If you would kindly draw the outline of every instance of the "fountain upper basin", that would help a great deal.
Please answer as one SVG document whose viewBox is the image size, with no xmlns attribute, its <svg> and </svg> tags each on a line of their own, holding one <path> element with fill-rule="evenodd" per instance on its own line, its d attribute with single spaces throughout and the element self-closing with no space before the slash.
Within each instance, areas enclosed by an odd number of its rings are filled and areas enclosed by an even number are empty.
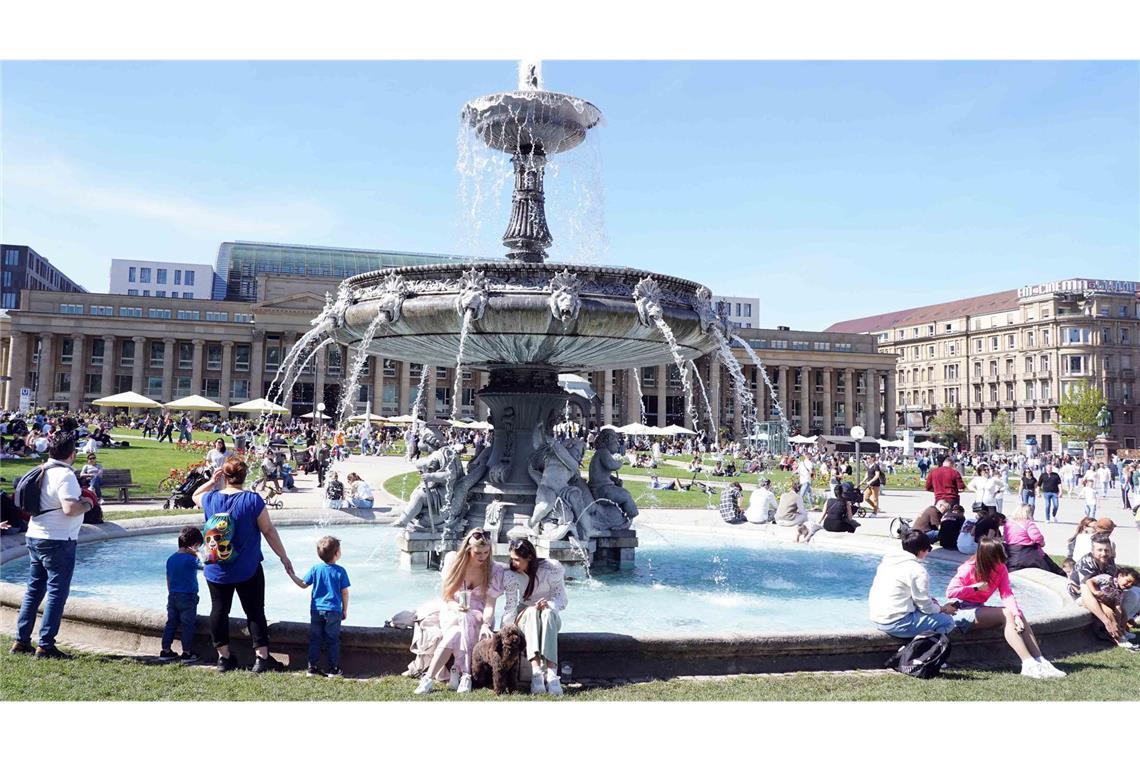
<svg viewBox="0 0 1140 760">
<path fill-rule="evenodd" d="M 464 105 L 462 119 L 489 147 L 514 154 L 536 152 L 549 155 L 572 149 L 583 142 L 589 129 L 597 125 L 601 118 L 601 112 L 592 104 L 580 98 L 562 93 L 538 90 L 500 93 L 477 98 Z"/>
<path fill-rule="evenodd" d="M 569 265 L 560 263 L 525 264 L 497 261 L 473 263 L 474 269 L 453 263 L 380 270 L 353 277 L 343 283 L 352 293 L 344 312 L 330 332 L 337 341 L 357 348 L 381 311 L 385 311 L 366 350 L 385 357 L 432 365 L 453 365 L 459 352 L 463 304 L 472 309 L 471 329 L 463 350 L 463 365 L 484 369 L 510 365 L 542 365 L 570 369 L 610 369 L 673 363 L 673 356 L 658 327 L 640 312 L 632 291 L 650 277 L 662 317 L 674 334 L 682 357 L 689 360 L 715 349 L 718 340 L 710 328 L 714 318 L 707 290 L 695 282 L 626 268 Z"/>
</svg>

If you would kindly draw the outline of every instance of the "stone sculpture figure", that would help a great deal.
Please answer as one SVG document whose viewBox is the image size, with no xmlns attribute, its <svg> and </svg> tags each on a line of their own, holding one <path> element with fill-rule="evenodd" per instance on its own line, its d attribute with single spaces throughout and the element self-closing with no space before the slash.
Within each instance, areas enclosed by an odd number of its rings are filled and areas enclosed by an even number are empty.
<svg viewBox="0 0 1140 760">
<path fill-rule="evenodd" d="M 487 278 L 483 273 L 472 267 L 471 270 L 463 272 L 459 281 L 459 293 L 456 304 L 457 311 L 462 318 L 470 310 L 474 321 L 481 320 L 489 299 L 489 291 L 490 284 Z"/>
<path fill-rule="evenodd" d="M 639 321 L 644 327 L 651 327 L 663 318 L 663 308 L 661 302 L 662 291 L 657 282 L 651 277 L 647 276 L 639 281 L 635 287 L 633 295 Z"/>
<path fill-rule="evenodd" d="M 420 451 L 429 455 L 418 460 L 416 466 L 420 473 L 421 482 L 411 494 L 408 504 L 400 518 L 393 524 L 397 527 L 418 528 L 432 530 L 448 521 L 452 517 L 448 509 L 455 486 L 464 473 L 462 464 L 458 454 L 452 446 L 444 446 L 432 432 L 425 430 L 421 437 Z"/>
<path fill-rule="evenodd" d="M 583 488 L 579 472 L 580 460 L 561 440 L 537 427 L 535 433 L 536 442 L 535 449 L 528 464 L 528 472 L 537 485 L 534 511 L 527 524 L 532 535 L 540 535 L 557 540 L 563 538 L 577 527 L 577 523 L 586 510 L 589 500 Z M 557 527 L 544 529 L 543 525 L 552 516 Z"/>
<path fill-rule="evenodd" d="M 410 291 L 409 285 L 402 275 L 394 273 L 388 275 L 377 289 L 375 295 L 378 299 L 378 315 L 382 323 L 393 324 L 401 318 L 403 303 Z"/>
<path fill-rule="evenodd" d="M 581 300 L 580 296 L 581 284 L 577 275 L 565 270 L 552 277 L 550 284 L 550 291 L 549 304 L 552 315 L 565 324 L 577 318 L 581 305 Z"/>
<path fill-rule="evenodd" d="M 451 491 L 450 498 L 444 508 L 445 519 L 443 530 L 445 539 L 461 538 L 465 529 L 466 517 L 469 510 L 468 500 L 470 489 L 486 475 L 492 448 L 486 447 L 468 465 L 466 473 L 457 479 Z"/>
<path fill-rule="evenodd" d="M 622 519 L 620 523 L 610 526 L 611 529 L 628 528 L 638 513 L 636 503 L 628 491 L 622 487 L 621 481 L 616 474 L 622 465 L 620 448 L 613 430 L 601 430 L 595 442 L 595 452 L 589 468 L 589 489 L 594 499 L 612 502 L 621 513 Z"/>
</svg>

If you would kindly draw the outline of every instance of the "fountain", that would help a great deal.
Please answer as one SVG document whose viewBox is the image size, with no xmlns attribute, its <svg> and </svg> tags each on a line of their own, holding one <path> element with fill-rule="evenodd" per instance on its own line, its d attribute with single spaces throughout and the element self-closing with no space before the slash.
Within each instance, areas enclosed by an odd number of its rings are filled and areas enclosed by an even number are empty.
<svg viewBox="0 0 1140 760">
<path fill-rule="evenodd" d="M 477 97 L 462 108 L 461 120 L 490 148 L 510 154 L 515 176 L 510 218 L 502 238 L 507 260 L 385 269 L 348 278 L 313 323 L 315 329 L 354 350 L 417 363 L 488 371 L 490 380 L 477 396 L 489 408 L 494 429 L 493 445 L 466 469 L 440 444 L 421 466 L 424 483 L 400 523 L 406 527 L 399 540 L 407 566 L 433 566 L 441 550 L 451 549 L 466 529 L 480 524 L 495 532 L 497 556 L 505 555 L 509 538 L 530 534 L 540 555 L 565 561 L 571 574 L 631 566 L 637 541 L 631 522 L 637 508 L 613 472 L 592 472 L 588 484 L 578 474 L 585 446 L 559 441 L 553 429 L 560 421 L 569 395 L 558 385 L 558 373 L 674 363 L 682 375 L 689 412 L 695 412 L 687 362 L 712 350 L 729 351 L 707 289 L 694 282 L 627 268 L 556 264 L 546 261 L 553 238 L 545 216 L 544 171 L 549 157 L 580 145 L 602 117 L 596 106 L 573 96 L 541 89 L 537 66 L 525 68 L 520 90 Z M 609 437 L 593 461 L 609 461 Z"/>
</svg>

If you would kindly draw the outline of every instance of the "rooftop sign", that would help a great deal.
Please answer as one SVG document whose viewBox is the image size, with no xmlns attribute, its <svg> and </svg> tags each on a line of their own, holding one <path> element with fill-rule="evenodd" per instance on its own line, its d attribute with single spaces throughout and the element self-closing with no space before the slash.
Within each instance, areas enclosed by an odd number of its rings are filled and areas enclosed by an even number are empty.
<svg viewBox="0 0 1140 760">
<path fill-rule="evenodd" d="M 1132 281 L 1092 279 L 1069 279 L 1022 287 L 1017 290 L 1018 299 L 1023 298 L 1054 293 L 1083 293 L 1087 292 L 1121 294 L 1134 294 L 1140 292 L 1140 282 Z"/>
</svg>

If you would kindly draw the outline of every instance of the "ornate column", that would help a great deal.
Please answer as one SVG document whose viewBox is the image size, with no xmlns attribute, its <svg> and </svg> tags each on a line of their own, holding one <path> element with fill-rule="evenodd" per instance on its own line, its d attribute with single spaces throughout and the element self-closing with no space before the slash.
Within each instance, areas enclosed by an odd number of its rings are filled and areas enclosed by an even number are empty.
<svg viewBox="0 0 1140 760">
<path fill-rule="evenodd" d="M 192 341 L 193 347 L 193 356 L 191 390 L 191 394 L 201 394 L 203 390 L 204 360 L 203 354 L 205 341 L 202 339 L 195 339 Z"/>
<path fill-rule="evenodd" d="M 845 388 L 844 401 L 845 405 L 844 414 L 844 423 L 848 431 L 855 425 L 855 417 L 854 392 L 855 388 L 854 371 L 851 367 L 844 369 L 845 377 Z"/>
<path fill-rule="evenodd" d="M 86 359 L 86 335 L 76 333 L 71 336 L 73 343 L 73 355 L 71 367 L 71 388 L 69 396 L 69 409 L 74 413 L 79 413 L 82 401 L 85 384 L 87 364 Z"/>
<path fill-rule="evenodd" d="M 713 353 L 709 359 L 709 373 L 708 390 L 714 417 L 710 422 L 714 438 L 719 436 L 721 408 L 721 360 L 719 354 Z"/>
<path fill-rule="evenodd" d="M 768 393 L 759 365 L 753 367 L 753 374 L 755 379 L 754 404 L 756 412 L 756 418 L 759 423 L 769 419 L 770 405 L 768 397 Z"/>
<path fill-rule="evenodd" d="M 145 364 L 147 360 L 146 351 L 146 339 L 142 337 L 134 337 L 133 340 L 135 346 L 135 350 L 132 378 L 132 391 L 144 396 L 143 380 Z"/>
<path fill-rule="evenodd" d="M 897 383 L 896 372 L 890 370 L 886 375 L 885 408 L 885 432 L 884 437 L 888 440 L 895 440 L 897 433 L 896 429 L 897 421 L 896 400 L 897 402 Z M 967 383 L 967 391 L 970 389 Z"/>
<path fill-rule="evenodd" d="M 832 382 L 833 368 L 826 367 L 822 369 L 823 377 L 822 403 L 823 409 L 823 421 L 822 425 L 824 434 L 830 435 L 834 434 L 833 404 L 832 395 Z"/>
<path fill-rule="evenodd" d="M 801 431 L 803 435 L 809 435 L 813 424 L 810 401 L 811 395 L 810 391 L 813 383 L 812 372 L 812 368 L 804 365 L 801 369 L 801 392 L 800 396 L 801 410 Z"/>
<path fill-rule="evenodd" d="M 290 349 L 296 344 L 298 335 L 296 331 L 288 331 L 283 334 L 283 341 L 281 345 L 280 363 L 279 366 L 283 366 Z M 287 409 L 291 409 L 292 405 L 292 386 L 287 393 L 278 402 Z M 321 399 L 314 399 L 314 405 Z M 322 356 L 324 350 L 322 349 Z"/>
<path fill-rule="evenodd" d="M 222 372 L 219 390 L 220 397 L 218 402 L 228 407 L 230 404 L 233 364 L 233 353 L 234 341 L 230 340 L 222 341 L 223 354 L 222 355 Z"/>
<path fill-rule="evenodd" d="M 656 391 L 657 403 L 657 418 L 656 425 L 660 427 L 664 427 L 668 424 L 666 421 L 666 412 L 668 392 L 668 366 L 663 364 L 656 367 L 656 372 L 658 380 Z"/>
<path fill-rule="evenodd" d="M 252 334 L 252 340 L 250 360 L 250 400 L 261 398 L 265 395 L 264 360 L 265 356 L 264 331 L 254 330 Z"/>
<path fill-rule="evenodd" d="M 638 385 L 639 372 L 632 369 L 624 370 L 626 377 L 626 424 L 640 422 L 640 389 Z"/>
<path fill-rule="evenodd" d="M 164 347 L 163 386 L 163 396 L 165 400 L 172 400 L 176 397 L 174 383 L 174 371 L 177 363 L 176 350 L 176 341 L 172 337 L 163 339 Z"/>
<path fill-rule="evenodd" d="M 603 425 L 613 424 L 614 381 L 613 370 L 603 370 L 603 399 L 602 422 Z"/>
<path fill-rule="evenodd" d="M 862 424 L 865 428 L 868 435 L 872 437 L 878 437 L 878 432 L 874 424 L 875 416 L 874 401 L 876 390 L 874 386 L 876 379 L 876 372 L 872 369 L 868 369 L 863 371 L 865 391 L 864 406 L 864 414 L 862 420 Z"/>
<path fill-rule="evenodd" d="M 6 373 L 11 379 L 6 385 L 3 401 L 4 409 L 15 410 L 19 407 L 20 389 L 27 386 L 27 374 L 29 365 L 28 354 L 29 339 L 27 334 L 23 332 L 12 330 L 7 362 Z"/>
<path fill-rule="evenodd" d="M 37 371 L 38 375 L 37 387 L 35 393 L 35 406 L 49 406 L 54 394 L 56 365 L 56 345 L 54 333 L 44 333 L 41 337 L 41 344 Z"/>
<path fill-rule="evenodd" d="M 372 414 L 381 414 L 380 409 L 383 403 L 383 388 L 384 384 L 383 367 L 383 359 L 379 356 L 368 357 L 366 361 L 371 362 L 372 381 L 371 402 Z"/>
<path fill-rule="evenodd" d="M 791 411 L 789 407 L 789 399 L 790 395 L 789 390 L 789 367 L 785 366 L 780 366 L 778 370 L 778 395 L 780 406 L 783 411 L 784 416 L 790 423 L 791 415 Z"/>
<path fill-rule="evenodd" d="M 112 335 L 103 335 L 104 347 L 101 384 L 101 395 L 106 396 L 114 393 L 115 362 L 116 356 L 116 337 Z"/>
</svg>

